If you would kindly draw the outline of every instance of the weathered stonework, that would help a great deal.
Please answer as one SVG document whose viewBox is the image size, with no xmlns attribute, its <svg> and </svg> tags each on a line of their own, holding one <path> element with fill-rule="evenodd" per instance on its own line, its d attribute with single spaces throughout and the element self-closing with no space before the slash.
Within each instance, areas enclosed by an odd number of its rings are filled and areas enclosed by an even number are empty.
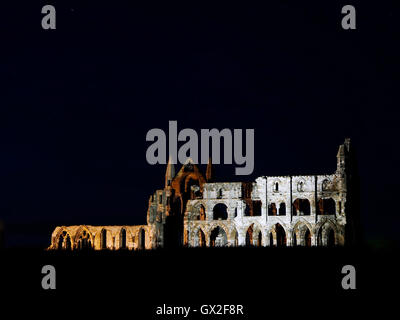
<svg viewBox="0 0 400 320">
<path fill-rule="evenodd" d="M 261 176 L 252 183 L 228 183 L 212 182 L 211 171 L 211 161 L 208 165 L 206 179 L 196 165 L 189 159 L 175 176 L 174 166 L 169 161 L 165 179 L 165 188 L 157 191 L 150 197 L 147 215 L 147 225 L 137 226 L 67 226 L 57 227 L 52 234 L 50 249 L 79 249 L 88 247 L 97 250 L 106 249 L 113 250 L 126 248 L 130 250 L 177 246 L 187 246 L 191 247 L 206 246 L 331 246 L 345 245 L 345 238 L 347 190 L 347 178 L 346 163 L 350 150 L 350 140 L 346 139 L 345 143 L 338 148 L 336 173 L 326 175 L 284 176 Z"/>
</svg>

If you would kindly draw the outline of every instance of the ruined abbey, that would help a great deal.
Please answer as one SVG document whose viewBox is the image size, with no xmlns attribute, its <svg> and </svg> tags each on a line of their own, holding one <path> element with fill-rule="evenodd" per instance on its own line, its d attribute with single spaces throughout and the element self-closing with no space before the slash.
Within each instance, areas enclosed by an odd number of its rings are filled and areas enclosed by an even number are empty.
<svg viewBox="0 0 400 320">
<path fill-rule="evenodd" d="M 166 247 L 263 246 L 343 246 L 345 242 L 349 215 L 348 196 L 348 162 L 350 151 L 350 139 L 346 139 L 344 144 L 340 145 L 337 155 L 337 169 L 333 174 L 321 175 L 277 176 L 262 176 L 257 178 L 255 182 L 217 182 L 213 181 L 211 160 L 208 164 L 205 175 L 200 172 L 198 167 L 189 158 L 176 175 L 172 162 L 167 163 L 164 188 L 156 191 L 150 196 L 147 214 L 147 224 L 134 226 L 98 226 L 84 225 L 56 227 L 51 236 L 51 244 L 48 249 L 58 249 L 77 250 L 81 249 L 108 250 L 126 249 L 131 250 Z"/>
</svg>

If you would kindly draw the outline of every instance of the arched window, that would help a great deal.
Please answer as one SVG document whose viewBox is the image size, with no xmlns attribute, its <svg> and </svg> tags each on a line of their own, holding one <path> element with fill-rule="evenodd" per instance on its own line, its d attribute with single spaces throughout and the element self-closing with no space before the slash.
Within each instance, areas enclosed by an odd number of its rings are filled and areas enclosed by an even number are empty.
<svg viewBox="0 0 400 320">
<path fill-rule="evenodd" d="M 262 214 L 262 205 L 261 200 L 255 200 L 253 201 L 252 202 L 252 208 L 253 206 L 252 210 L 253 212 L 252 216 L 261 216 Z"/>
<path fill-rule="evenodd" d="M 304 190 L 304 183 L 305 182 L 301 181 L 300 182 L 299 181 L 297 185 L 297 189 L 299 192 L 303 192 Z"/>
<path fill-rule="evenodd" d="M 251 225 L 248 229 L 246 233 L 246 246 L 252 246 L 253 244 L 253 225 Z"/>
<path fill-rule="evenodd" d="M 245 216 L 251 216 L 252 213 L 249 202 L 247 201 L 245 205 L 244 217 Z"/>
<path fill-rule="evenodd" d="M 268 216 L 276 216 L 277 214 L 277 209 L 275 203 L 272 203 L 268 205 Z"/>
<path fill-rule="evenodd" d="M 228 217 L 227 207 L 226 205 L 222 203 L 219 203 L 215 205 L 213 209 L 213 219 L 216 220 L 226 220 Z"/>
<path fill-rule="evenodd" d="M 123 228 L 122 227 L 120 234 L 120 247 L 121 249 L 125 249 L 126 247 L 126 230 Z"/>
<path fill-rule="evenodd" d="M 72 246 L 71 241 L 71 239 L 69 235 L 67 235 L 65 242 L 65 249 L 67 250 L 71 250 Z"/>
<path fill-rule="evenodd" d="M 65 230 L 63 233 L 63 234 L 60 235 L 58 239 L 58 247 L 56 247 L 60 250 L 63 249 L 64 238 L 64 234 L 66 234 Z"/>
<path fill-rule="evenodd" d="M 199 228 L 198 235 L 198 243 L 199 247 L 205 247 L 206 245 L 205 235 L 203 231 L 200 229 Z"/>
<path fill-rule="evenodd" d="M 277 242 L 277 246 L 279 247 L 286 246 L 286 233 L 284 229 L 280 224 L 276 224 L 275 227 Z"/>
<path fill-rule="evenodd" d="M 197 220 L 203 221 L 207 220 L 206 219 L 205 207 L 202 205 L 200 205 L 199 209 L 198 207 L 199 213 L 197 217 Z"/>
<path fill-rule="evenodd" d="M 84 229 L 82 233 L 79 237 L 77 241 L 77 248 L 80 249 L 84 250 L 88 249 L 92 249 L 91 235 L 85 230 Z"/>
<path fill-rule="evenodd" d="M 276 182 L 274 187 L 274 191 L 277 192 L 279 191 L 279 186 L 278 182 Z"/>
<path fill-rule="evenodd" d="M 219 189 L 217 193 L 217 199 L 222 199 L 223 197 L 223 193 L 222 189 Z"/>
<path fill-rule="evenodd" d="M 329 188 L 330 183 L 328 179 L 325 179 L 322 183 L 322 191 L 326 191 L 330 189 Z"/>
<path fill-rule="evenodd" d="M 280 202 L 279 211 L 279 215 L 281 216 L 285 216 L 286 214 L 286 206 L 284 202 L 282 202 L 281 204 Z"/>
<path fill-rule="evenodd" d="M 308 199 L 296 199 L 293 203 L 293 214 L 294 216 L 299 215 L 303 215 L 305 216 L 310 215 L 311 210 L 310 207 L 310 203 Z"/>
<path fill-rule="evenodd" d="M 320 199 L 318 203 L 319 214 L 322 215 L 335 215 L 336 213 L 336 205 L 335 201 L 331 198 L 327 198 L 329 199 Z"/>
</svg>

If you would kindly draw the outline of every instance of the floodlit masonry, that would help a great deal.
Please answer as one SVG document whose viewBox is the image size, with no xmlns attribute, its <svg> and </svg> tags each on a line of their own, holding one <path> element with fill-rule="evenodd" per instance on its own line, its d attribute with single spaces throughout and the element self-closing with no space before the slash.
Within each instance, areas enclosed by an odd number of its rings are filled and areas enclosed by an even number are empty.
<svg viewBox="0 0 400 320">
<path fill-rule="evenodd" d="M 346 139 L 344 144 L 340 145 L 337 155 L 337 169 L 333 174 L 323 175 L 281 176 L 262 176 L 249 183 L 244 182 L 222 183 L 213 181 L 211 160 L 208 164 L 205 177 L 189 158 L 176 175 L 172 162 L 168 163 L 165 178 L 165 187 L 150 196 L 147 217 L 147 225 L 133 226 L 59 226 L 52 232 L 50 249 L 76 249 L 115 250 L 121 249 L 132 250 L 168 247 L 269 246 L 341 246 L 345 244 L 346 226 L 349 215 L 347 203 L 349 198 L 348 191 L 348 165 L 350 150 L 350 139 Z"/>
</svg>

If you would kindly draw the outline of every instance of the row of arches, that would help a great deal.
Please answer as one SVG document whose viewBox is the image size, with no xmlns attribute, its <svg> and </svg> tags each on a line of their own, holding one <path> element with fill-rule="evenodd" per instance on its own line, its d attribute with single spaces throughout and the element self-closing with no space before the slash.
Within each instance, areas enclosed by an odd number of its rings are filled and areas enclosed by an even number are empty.
<svg viewBox="0 0 400 320">
<path fill-rule="evenodd" d="M 113 249 L 127 249 L 127 232 L 125 228 L 121 229 L 118 235 L 119 239 L 118 244 L 119 244 L 118 248 L 115 248 L 114 244 L 110 246 L 110 242 L 114 243 L 115 237 L 110 237 L 110 233 L 107 229 L 103 228 L 100 232 L 100 247 L 95 247 L 94 236 L 87 230 L 83 230 L 76 235 L 75 239 L 71 236 L 69 232 L 65 230 L 59 234 L 55 244 L 57 245 L 56 249 L 61 250 L 87 250 L 96 249 L 100 250 Z M 137 249 L 145 249 L 146 241 L 146 235 L 145 231 L 142 227 L 137 234 L 138 238 L 137 240 L 138 244 Z M 133 236 L 132 238 L 132 242 L 136 242 Z"/>
<path fill-rule="evenodd" d="M 209 245 L 211 247 L 223 247 L 228 245 L 228 237 L 224 229 L 218 226 L 213 229 L 212 230 L 210 234 Z M 197 237 L 195 242 L 195 246 L 202 247 L 207 247 L 206 236 L 205 234 L 201 228 L 197 231 Z M 235 241 L 237 241 L 237 234 L 235 237 Z"/>
<path fill-rule="evenodd" d="M 312 232 L 306 224 L 298 225 L 292 232 L 291 243 L 288 243 L 287 233 L 281 224 L 277 223 L 267 232 L 267 238 L 264 245 L 280 247 L 291 246 L 301 246 L 312 247 Z M 230 242 L 226 232 L 222 227 L 216 226 L 209 234 L 209 247 L 218 247 L 230 245 L 239 246 L 238 233 L 236 230 L 232 230 Z M 316 246 L 325 246 L 332 247 L 336 245 L 335 232 L 331 225 L 325 224 L 318 229 L 316 241 Z M 245 235 L 245 246 L 263 246 L 263 232 L 252 224 L 248 228 Z M 193 236 L 195 236 L 194 243 L 195 246 L 203 247 L 207 247 L 206 235 L 200 227 Z"/>
<path fill-rule="evenodd" d="M 292 216 L 309 216 L 311 213 L 311 207 L 309 199 L 298 198 L 294 200 L 292 207 Z M 336 215 L 336 202 L 331 198 L 326 199 L 320 199 L 318 202 L 317 213 L 320 215 Z M 213 208 L 213 220 L 228 220 L 228 210 L 227 206 L 223 203 L 217 203 Z M 286 216 L 286 203 L 284 202 L 279 203 L 279 207 L 273 202 L 268 205 L 267 212 L 268 216 Z M 245 216 L 251 216 L 250 211 L 254 213 L 253 215 L 257 216 L 261 215 L 261 201 L 253 201 L 252 207 L 255 207 L 250 210 L 249 205 L 246 205 Z M 205 207 L 201 204 L 197 209 L 197 220 L 204 221 L 206 220 L 206 216 Z M 237 214 L 237 208 L 235 208 L 235 217 Z"/>
<path fill-rule="evenodd" d="M 331 185 L 332 185 L 331 181 L 327 179 L 324 179 L 321 185 L 321 191 L 326 191 L 331 189 Z M 297 183 L 297 191 L 299 192 L 303 192 L 305 183 L 304 181 L 300 181 L 298 182 Z M 279 183 L 277 182 L 276 181 L 273 185 L 273 191 L 275 192 L 279 192 Z"/>
<path fill-rule="evenodd" d="M 217 203 L 213 208 L 213 220 L 227 220 L 228 218 L 228 210 L 227 206 L 223 203 Z M 206 220 L 206 216 L 205 207 L 201 204 L 198 208 L 197 220 L 201 221 L 205 221 Z"/>
<path fill-rule="evenodd" d="M 311 207 L 309 199 L 298 198 L 294 200 L 292 207 L 292 216 L 309 216 L 311 213 Z M 336 202 L 331 198 L 326 199 L 321 199 L 318 201 L 317 214 L 322 215 L 336 215 Z M 278 210 L 275 203 L 270 203 L 268 206 L 268 216 L 277 216 L 275 215 L 286 216 L 286 205 L 284 202 L 280 202 Z"/>
</svg>

